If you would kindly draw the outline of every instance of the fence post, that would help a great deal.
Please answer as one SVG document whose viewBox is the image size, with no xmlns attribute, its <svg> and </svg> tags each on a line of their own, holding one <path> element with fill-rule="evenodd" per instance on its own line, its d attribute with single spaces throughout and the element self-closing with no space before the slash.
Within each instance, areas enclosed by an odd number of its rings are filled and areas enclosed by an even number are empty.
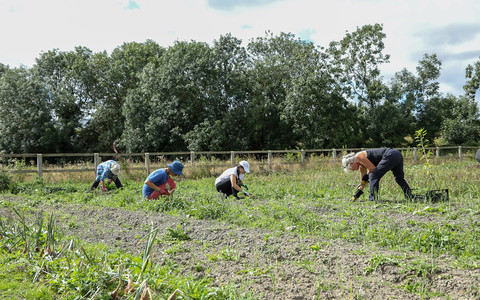
<svg viewBox="0 0 480 300">
<path fill-rule="evenodd" d="M 272 167 L 272 151 L 270 150 L 268 150 L 268 156 L 267 160 L 268 162 L 268 166 L 271 171 Z"/>
<path fill-rule="evenodd" d="M 190 159 L 191 167 L 195 166 L 194 165 L 195 153 L 194 151 L 190 151 Z"/>
<path fill-rule="evenodd" d="M 302 167 L 305 167 L 305 151 L 302 149 L 300 150 L 301 154 L 301 161 Z"/>
<path fill-rule="evenodd" d="M 336 157 L 337 153 L 336 155 L 336 149 L 332 149 L 332 155 L 334 164 L 336 161 Z"/>
<path fill-rule="evenodd" d="M 94 168 L 96 169 L 99 164 L 100 164 L 99 153 L 94 153 Z"/>
<path fill-rule="evenodd" d="M 415 146 L 413 149 L 413 154 L 414 164 L 417 164 L 417 149 Z"/>
<path fill-rule="evenodd" d="M 42 167 L 43 163 L 42 154 L 37 154 L 37 172 L 39 177 L 41 178 L 43 175 L 43 165 Z"/>
<path fill-rule="evenodd" d="M 235 165 L 235 152 L 233 151 L 231 151 L 231 155 L 230 159 L 231 163 L 231 167 L 234 167 Z"/>
<path fill-rule="evenodd" d="M 147 175 L 150 174 L 150 160 L 149 153 L 145 153 L 145 166 Z"/>
<path fill-rule="evenodd" d="M 437 145 L 436 150 L 435 158 L 438 159 L 440 156 L 440 149 Z"/>
<path fill-rule="evenodd" d="M 459 161 L 461 162 L 463 161 L 462 152 L 462 146 L 458 146 L 458 153 Z"/>
</svg>

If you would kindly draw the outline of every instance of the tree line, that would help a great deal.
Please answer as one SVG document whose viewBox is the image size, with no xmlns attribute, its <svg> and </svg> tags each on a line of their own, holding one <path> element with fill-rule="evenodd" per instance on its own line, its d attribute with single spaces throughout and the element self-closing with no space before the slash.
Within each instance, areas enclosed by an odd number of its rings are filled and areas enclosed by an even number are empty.
<svg viewBox="0 0 480 300">
<path fill-rule="evenodd" d="M 466 69 L 465 94 L 458 96 L 440 94 L 438 81 L 441 71 L 441 63 L 436 54 L 425 54 L 413 72 L 406 69 L 399 70 L 387 83 L 381 75 L 380 66 L 389 62 L 389 55 L 384 53 L 383 24 L 362 26 L 324 47 L 300 39 L 289 33 L 273 34 L 267 31 L 265 36 L 252 39 L 244 47 L 241 40 L 229 34 L 221 36 L 211 44 L 195 41 L 176 41 L 173 46 L 163 47 L 152 41 L 124 43 L 109 54 L 105 51 L 96 53 L 85 47 L 76 47 L 72 52 L 55 49 L 41 53 L 32 67 L 11 68 L 0 63 L 0 151 L 4 153 L 55 153 L 111 151 L 113 141 L 122 152 L 171 151 L 241 150 L 399 146 L 413 146 L 415 131 L 423 127 L 429 140 L 438 144 L 477 144 L 480 136 L 479 110 L 474 96 L 480 86 L 480 60 Z"/>
</svg>

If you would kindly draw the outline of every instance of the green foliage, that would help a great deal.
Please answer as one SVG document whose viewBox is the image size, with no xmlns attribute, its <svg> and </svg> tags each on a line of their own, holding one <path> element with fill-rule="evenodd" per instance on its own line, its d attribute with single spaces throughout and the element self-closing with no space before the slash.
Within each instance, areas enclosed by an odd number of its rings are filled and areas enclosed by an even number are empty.
<svg viewBox="0 0 480 300">
<path fill-rule="evenodd" d="M 470 143 L 474 144 L 478 142 L 480 135 L 480 126 L 478 105 L 475 100 L 465 96 L 461 96 L 454 99 L 451 114 L 450 116 L 446 118 L 442 126 L 441 131 L 443 139 L 449 143 L 460 144 Z"/>
<path fill-rule="evenodd" d="M 421 152 L 421 156 L 420 161 L 423 161 L 425 170 L 428 176 L 430 173 L 429 168 L 430 170 L 431 166 L 429 159 L 430 158 L 432 154 L 431 150 L 428 149 L 429 145 L 429 140 L 426 138 L 427 134 L 426 130 L 422 129 L 417 130 L 415 133 L 415 140 L 418 144 L 417 145 L 419 148 Z"/>
<path fill-rule="evenodd" d="M 441 63 L 436 54 L 424 54 L 413 73 L 405 69 L 396 73 L 390 83 L 383 82 L 380 66 L 389 62 L 389 55 L 384 53 L 386 36 L 381 23 L 358 27 L 338 41 L 332 41 L 326 49 L 288 33 L 273 34 L 267 30 L 265 36 L 251 39 L 245 48 L 241 40 L 227 33 L 211 44 L 194 41 L 178 41 L 165 49 L 153 41 L 125 43 L 114 49 L 110 55 L 104 51 L 96 53 L 85 47 L 79 46 L 70 51 L 51 50 L 41 53 L 32 68 L 13 68 L 0 64 L 0 151 L 10 153 L 86 152 L 111 151 L 112 141 L 117 141 L 120 152 L 238 150 L 255 150 L 303 148 L 332 148 L 346 145 L 353 147 L 404 146 L 406 137 L 413 136 L 415 128 L 425 128 L 429 140 L 441 137 L 450 144 L 477 143 L 479 137 L 478 108 L 474 98 L 479 86 L 478 62 L 467 67 L 465 88 L 467 95 L 462 97 L 441 94 L 438 89 Z"/>
<path fill-rule="evenodd" d="M 50 97 L 37 77 L 29 70 L 25 68 L 7 69 L 0 77 L 0 152 L 13 153 L 51 152 L 55 149 L 55 145 L 57 141 L 57 134 L 54 128 L 51 111 L 52 107 L 49 102 Z"/>
<path fill-rule="evenodd" d="M 0 248 L 0 280 L 0 292 L 3 296 L 22 297 L 40 299 L 64 298 L 73 299 L 84 298 L 107 299 L 118 297 L 122 299 L 126 299 L 131 297 L 138 298 L 144 290 L 149 289 L 151 294 L 157 297 L 166 298 L 178 289 L 182 297 L 190 299 L 238 299 L 238 293 L 230 287 L 211 287 L 209 280 L 202 278 L 195 280 L 180 274 L 179 270 L 174 266 L 165 265 L 161 266 L 152 262 L 152 248 L 158 229 L 154 229 L 144 237 L 145 241 L 145 249 L 141 257 L 119 252 L 110 252 L 106 246 L 90 245 L 73 240 L 68 240 L 59 234 L 55 224 L 55 217 L 51 214 L 47 219 L 47 226 L 43 221 L 42 216 L 34 222 L 25 219 L 23 215 L 15 211 L 19 217 L 18 221 L 0 219 L 0 235 L 2 239 L 2 244 Z M 112 291 L 116 291 L 115 297 Z"/>
<path fill-rule="evenodd" d="M 471 65 L 469 64 L 466 69 L 465 76 L 467 80 L 463 88 L 465 89 L 466 95 L 470 98 L 474 100 L 477 92 L 480 88 L 480 58 L 479 56 L 479 60 Z"/>
<path fill-rule="evenodd" d="M 9 174 L 4 172 L 0 172 L 0 192 L 2 192 L 10 190 L 12 185 L 12 180 Z"/>
</svg>

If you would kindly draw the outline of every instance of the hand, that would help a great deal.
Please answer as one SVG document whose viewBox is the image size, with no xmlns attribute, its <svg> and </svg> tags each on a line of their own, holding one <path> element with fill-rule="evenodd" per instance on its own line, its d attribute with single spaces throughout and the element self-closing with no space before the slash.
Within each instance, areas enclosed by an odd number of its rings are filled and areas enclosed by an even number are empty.
<svg viewBox="0 0 480 300">
<path fill-rule="evenodd" d="M 352 200 L 353 201 L 354 201 L 360 197 L 363 193 L 363 190 L 359 188 L 363 187 L 360 185 L 355 188 L 357 189 L 355 194 L 353 195 Z"/>
<path fill-rule="evenodd" d="M 243 192 L 245 196 L 250 196 L 251 194 L 245 191 L 241 191 Z"/>
<path fill-rule="evenodd" d="M 362 176 L 361 183 L 362 185 L 366 185 L 369 181 L 369 174 L 365 174 Z"/>
<path fill-rule="evenodd" d="M 103 186 L 101 187 L 103 192 L 107 192 L 106 188 L 107 187 Z"/>
<path fill-rule="evenodd" d="M 242 186 L 246 188 L 248 191 L 248 186 L 246 184 L 242 184 Z"/>
</svg>

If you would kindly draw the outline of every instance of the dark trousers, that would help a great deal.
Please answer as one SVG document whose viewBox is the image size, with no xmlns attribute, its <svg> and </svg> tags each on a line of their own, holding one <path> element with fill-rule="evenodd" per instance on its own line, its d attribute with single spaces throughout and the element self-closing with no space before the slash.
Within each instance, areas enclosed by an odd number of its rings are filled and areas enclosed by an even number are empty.
<svg viewBox="0 0 480 300">
<path fill-rule="evenodd" d="M 233 186 L 231 182 L 230 177 L 223 179 L 215 185 L 217 191 L 222 193 L 228 196 L 232 195 L 236 198 L 238 198 L 238 192 Z"/>
<path fill-rule="evenodd" d="M 123 186 L 120 181 L 118 177 L 116 177 L 114 181 L 115 184 L 118 189 L 123 188 Z M 95 180 L 97 181 L 94 181 L 90 189 L 93 190 L 93 189 L 97 188 L 98 184 L 99 186 L 100 180 Z"/>
<path fill-rule="evenodd" d="M 377 165 L 375 170 L 369 174 L 370 190 L 369 200 L 373 201 L 378 198 L 379 184 L 380 179 L 389 171 L 392 171 L 396 182 L 401 188 L 406 198 L 411 197 L 411 189 L 408 184 L 404 179 L 403 158 L 402 154 L 398 150 L 394 149 L 390 149 L 384 153 L 381 161 Z"/>
</svg>

